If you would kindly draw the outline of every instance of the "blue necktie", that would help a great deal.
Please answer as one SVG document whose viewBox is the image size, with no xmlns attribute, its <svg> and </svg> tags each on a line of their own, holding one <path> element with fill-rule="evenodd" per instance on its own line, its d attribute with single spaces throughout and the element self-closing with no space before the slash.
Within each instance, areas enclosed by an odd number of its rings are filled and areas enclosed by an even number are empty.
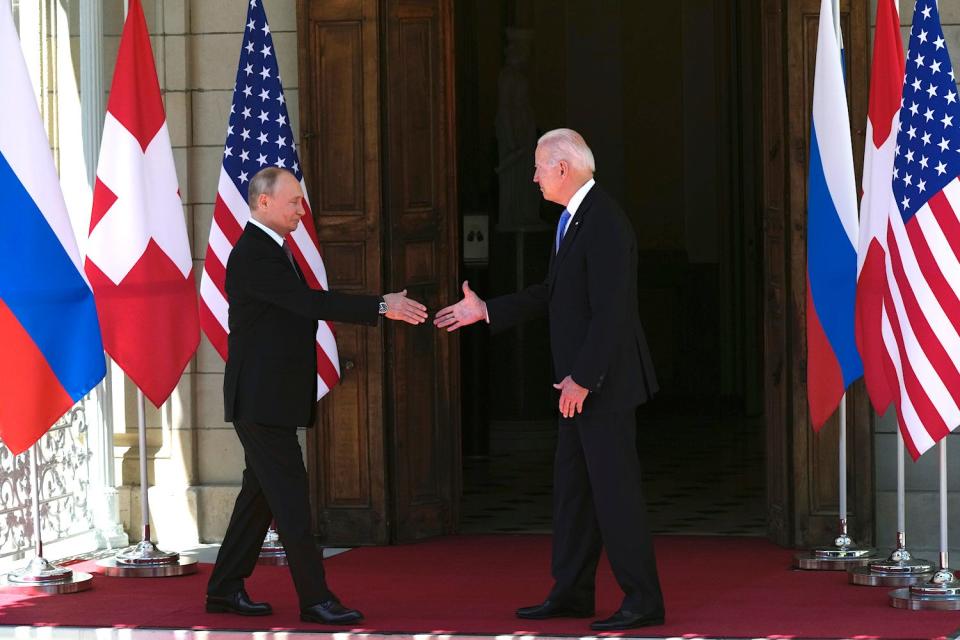
<svg viewBox="0 0 960 640">
<path fill-rule="evenodd" d="M 567 209 L 564 209 L 560 218 L 556 234 L 555 249 L 555 253 L 559 253 L 559 247 L 566 230 L 567 224 L 572 215 Z"/>
</svg>

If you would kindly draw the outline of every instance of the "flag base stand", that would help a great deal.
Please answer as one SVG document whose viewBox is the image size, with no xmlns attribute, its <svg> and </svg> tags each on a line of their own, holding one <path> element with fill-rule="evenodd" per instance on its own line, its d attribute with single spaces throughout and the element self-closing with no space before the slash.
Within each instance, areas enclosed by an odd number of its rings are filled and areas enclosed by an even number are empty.
<svg viewBox="0 0 960 640">
<path fill-rule="evenodd" d="M 263 565 L 284 566 L 288 565 L 288 562 L 285 550 L 274 527 L 271 525 L 264 539 L 258 559 L 258 564 Z"/>
<path fill-rule="evenodd" d="M 805 552 L 797 553 L 794 557 L 794 568 L 806 570 L 847 571 L 853 568 L 862 567 L 876 559 L 875 549 L 858 547 L 845 532 L 835 539 L 833 546 L 815 548 Z"/>
<path fill-rule="evenodd" d="M 913 558 L 909 551 L 903 546 L 898 546 L 886 559 L 870 561 L 866 566 L 851 569 L 848 574 L 850 584 L 865 586 L 880 586 L 897 587 L 910 586 L 928 581 L 934 576 L 935 566 L 931 561 Z"/>
<path fill-rule="evenodd" d="M 904 588 L 894 590 L 889 593 L 891 607 L 914 610 L 960 610 L 960 581 L 956 577 L 952 569 L 946 568 L 940 568 L 929 581 Z"/>
<path fill-rule="evenodd" d="M 77 593 L 91 588 L 93 576 L 88 573 L 74 571 L 70 569 L 54 565 L 42 557 L 37 557 L 32 560 L 22 569 L 8 574 L 0 578 L 0 587 L 12 587 L 26 591 L 30 593 L 57 594 Z"/>
<path fill-rule="evenodd" d="M 167 577 L 188 575 L 196 572 L 198 568 L 197 560 L 191 556 L 182 556 L 178 553 L 160 551 L 152 541 L 146 540 L 117 553 L 114 557 L 98 561 L 97 565 L 102 571 L 104 575 L 112 577 Z"/>
</svg>

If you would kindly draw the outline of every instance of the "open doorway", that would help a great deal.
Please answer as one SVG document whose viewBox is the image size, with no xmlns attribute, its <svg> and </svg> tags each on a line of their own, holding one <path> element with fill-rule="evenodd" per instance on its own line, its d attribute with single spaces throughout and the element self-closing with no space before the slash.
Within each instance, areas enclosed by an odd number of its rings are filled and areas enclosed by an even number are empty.
<svg viewBox="0 0 960 640">
<path fill-rule="evenodd" d="M 535 139 L 549 129 L 565 126 L 581 131 L 597 158 L 597 180 L 620 201 L 636 229 L 640 247 L 638 303 L 662 389 L 656 399 L 638 410 L 638 447 L 652 527 L 658 533 L 764 535 L 766 528 L 763 413 L 760 223 L 756 196 L 758 108 L 753 3 L 635 3 L 616 0 L 459 0 L 455 5 L 459 201 L 463 228 L 462 274 L 482 297 L 513 291 L 543 279 L 560 206 L 542 202 L 531 180 Z M 545 318 L 492 338 L 483 329 L 461 332 L 463 487 L 461 532 L 549 531 L 556 411 Z"/>
</svg>

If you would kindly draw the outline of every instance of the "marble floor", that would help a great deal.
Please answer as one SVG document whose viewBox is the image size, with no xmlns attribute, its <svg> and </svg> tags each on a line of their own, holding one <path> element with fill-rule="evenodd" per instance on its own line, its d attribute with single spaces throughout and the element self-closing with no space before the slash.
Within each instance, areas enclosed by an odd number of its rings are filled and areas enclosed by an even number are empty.
<svg viewBox="0 0 960 640">
<path fill-rule="evenodd" d="M 652 528 L 655 534 L 763 536 L 765 532 L 765 500 L 763 436 L 759 419 L 705 418 L 696 416 L 654 415 L 640 418 L 638 434 L 645 495 Z M 556 426 L 553 421 L 537 422 L 495 422 L 490 425 L 490 455 L 465 458 L 460 532 L 464 533 L 517 532 L 549 532 L 551 524 L 551 473 Z"/>
</svg>

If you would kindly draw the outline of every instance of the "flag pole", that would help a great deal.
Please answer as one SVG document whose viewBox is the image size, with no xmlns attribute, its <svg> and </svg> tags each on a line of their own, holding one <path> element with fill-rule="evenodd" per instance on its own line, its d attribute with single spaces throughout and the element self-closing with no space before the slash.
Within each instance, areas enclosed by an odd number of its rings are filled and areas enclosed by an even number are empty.
<svg viewBox="0 0 960 640">
<path fill-rule="evenodd" d="M 147 441 L 146 435 L 145 400 L 142 390 L 137 388 L 138 429 L 142 537 L 140 542 L 119 552 L 114 557 L 101 560 L 96 564 L 103 569 L 104 575 L 115 577 L 157 577 L 180 576 L 195 573 L 198 568 L 196 557 L 182 556 L 177 552 L 168 552 L 160 550 L 151 539 L 148 491 Z"/>
<path fill-rule="evenodd" d="M 92 575 L 84 572 L 75 572 L 71 569 L 54 565 L 43 557 L 42 529 L 40 514 L 40 476 L 38 468 L 39 441 L 29 449 L 31 496 L 31 507 L 34 535 L 35 555 L 22 569 L 8 574 L 0 579 L 0 586 L 16 587 L 37 593 L 59 594 L 80 592 L 90 589 L 92 585 Z"/>
<path fill-rule="evenodd" d="M 272 521 L 263 541 L 258 559 L 258 564 L 283 566 L 288 564 L 288 561 L 285 550 L 276 529 L 275 521 Z"/>
<path fill-rule="evenodd" d="M 948 546 L 947 438 L 942 438 L 939 442 L 939 480 L 940 516 L 940 539 L 939 568 L 928 581 L 890 592 L 890 603 L 894 608 L 915 609 L 960 610 L 960 581 L 956 577 L 954 571 L 949 567 Z"/>
<path fill-rule="evenodd" d="M 849 536 L 847 522 L 847 476 L 846 433 L 847 429 L 846 410 L 846 392 L 839 401 L 838 414 L 839 437 L 838 448 L 839 535 L 834 539 L 833 544 L 814 548 L 809 551 L 796 554 L 794 560 L 794 567 L 809 570 L 828 570 L 845 571 L 865 566 L 875 555 L 875 550 L 857 546 Z"/>
<path fill-rule="evenodd" d="M 849 583 L 866 586 L 892 586 L 903 587 L 928 581 L 933 575 L 934 567 L 932 562 L 924 559 L 914 558 L 906 546 L 905 537 L 905 468 L 904 459 L 905 449 L 902 436 L 898 432 L 896 449 L 897 463 L 897 519 L 896 546 L 887 558 L 871 561 L 867 566 L 854 569 L 849 572 Z"/>
</svg>

